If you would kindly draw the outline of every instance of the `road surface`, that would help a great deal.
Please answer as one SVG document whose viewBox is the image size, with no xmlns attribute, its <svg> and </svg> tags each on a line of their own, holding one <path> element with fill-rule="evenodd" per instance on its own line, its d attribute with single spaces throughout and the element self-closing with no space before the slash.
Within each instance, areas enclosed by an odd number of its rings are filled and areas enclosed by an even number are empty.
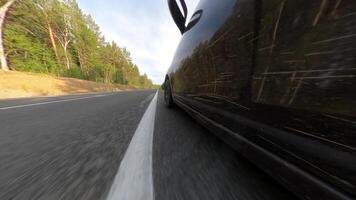
<svg viewBox="0 0 356 200">
<path fill-rule="evenodd" d="M 139 91 L 38 98 L 34 98 L 0 101 L 0 200 L 55 200 L 60 199 L 77 200 L 99 200 L 133 198 L 129 195 L 137 195 L 136 199 L 175 200 L 189 200 L 200 199 L 204 200 L 229 199 L 247 200 L 256 199 L 266 200 L 295 199 L 293 195 L 256 167 L 194 121 L 180 109 L 165 109 L 163 102 L 163 95 L 152 90 L 147 91 Z"/>
</svg>

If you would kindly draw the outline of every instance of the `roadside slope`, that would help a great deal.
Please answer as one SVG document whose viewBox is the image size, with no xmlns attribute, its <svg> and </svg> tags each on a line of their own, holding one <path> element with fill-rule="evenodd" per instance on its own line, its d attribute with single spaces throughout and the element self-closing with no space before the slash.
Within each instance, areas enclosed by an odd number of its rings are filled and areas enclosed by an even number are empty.
<svg viewBox="0 0 356 200">
<path fill-rule="evenodd" d="M 28 97 L 43 96 L 62 95 L 83 93 L 98 92 L 106 92 L 123 90 L 134 89 L 133 87 L 123 85 L 99 83 L 95 82 L 82 80 L 71 78 L 57 78 L 52 76 L 41 74 L 18 72 L 7 72 L 0 70 L 0 99 Z"/>
</svg>

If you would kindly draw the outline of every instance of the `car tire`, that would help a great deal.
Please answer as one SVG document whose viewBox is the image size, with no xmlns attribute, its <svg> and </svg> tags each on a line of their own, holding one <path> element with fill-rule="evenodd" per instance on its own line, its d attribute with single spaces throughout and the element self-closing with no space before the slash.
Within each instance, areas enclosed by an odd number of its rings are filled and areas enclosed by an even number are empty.
<svg viewBox="0 0 356 200">
<path fill-rule="evenodd" d="M 164 96 L 165 104 L 167 108 L 171 108 L 174 107 L 174 103 L 172 95 L 170 81 L 167 79 L 165 83 L 164 92 Z"/>
</svg>

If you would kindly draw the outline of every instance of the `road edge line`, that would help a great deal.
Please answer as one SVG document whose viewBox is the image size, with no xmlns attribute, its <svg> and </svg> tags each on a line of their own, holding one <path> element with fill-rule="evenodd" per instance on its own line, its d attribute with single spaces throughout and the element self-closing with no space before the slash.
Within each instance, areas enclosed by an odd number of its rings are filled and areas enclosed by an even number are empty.
<svg viewBox="0 0 356 200">
<path fill-rule="evenodd" d="M 154 125 L 155 121 L 157 103 L 158 91 L 157 91 L 141 119 L 122 160 L 108 195 L 107 200 L 154 200 L 153 175 L 152 164 L 153 142 Z"/>
<path fill-rule="evenodd" d="M 21 108 L 36 106 L 43 105 L 59 103 L 64 102 L 75 101 L 87 99 L 103 97 L 108 96 L 111 94 L 107 94 L 105 95 L 98 95 L 82 97 L 67 99 L 52 101 L 48 101 L 37 103 L 27 104 L 12 106 L 4 107 L 0 107 L 0 110 L 7 110 Z"/>
</svg>

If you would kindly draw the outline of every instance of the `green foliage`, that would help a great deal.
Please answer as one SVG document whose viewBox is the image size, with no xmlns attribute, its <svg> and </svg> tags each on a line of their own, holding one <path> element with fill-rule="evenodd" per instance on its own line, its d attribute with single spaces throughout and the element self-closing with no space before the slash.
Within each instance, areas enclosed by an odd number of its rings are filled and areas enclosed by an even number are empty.
<svg viewBox="0 0 356 200">
<path fill-rule="evenodd" d="M 26 71 L 46 73 L 55 73 L 58 71 L 59 67 L 54 58 L 54 56 L 49 48 L 44 44 L 40 41 L 35 38 L 30 37 L 16 30 L 9 28 L 4 30 L 4 35 L 7 39 L 5 43 L 8 48 L 8 58 L 12 67 L 17 70 L 22 71 Z"/>
<path fill-rule="evenodd" d="M 139 68 L 133 63 L 129 53 L 126 49 L 121 47 L 114 42 L 108 43 L 101 34 L 98 26 L 94 21 L 91 16 L 83 14 L 75 0 L 17 0 L 8 13 L 5 23 L 4 31 L 4 43 L 7 57 L 11 68 L 15 70 L 45 73 L 61 76 L 71 77 L 101 82 L 122 84 L 134 86 L 140 88 L 152 88 L 153 84 L 146 74 L 140 75 Z M 6 1 L 1 1 L 2 4 Z"/>
</svg>

